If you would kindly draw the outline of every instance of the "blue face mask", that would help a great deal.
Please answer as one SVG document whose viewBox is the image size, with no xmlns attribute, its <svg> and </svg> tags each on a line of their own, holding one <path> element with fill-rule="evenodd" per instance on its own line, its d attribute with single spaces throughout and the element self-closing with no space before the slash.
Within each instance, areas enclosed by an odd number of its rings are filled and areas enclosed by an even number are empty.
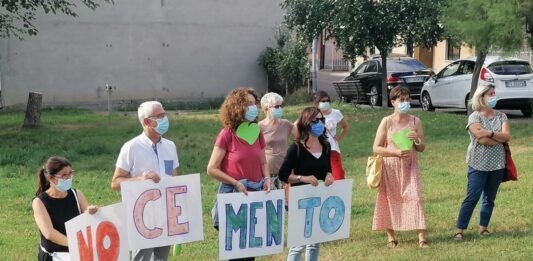
<svg viewBox="0 0 533 261">
<path fill-rule="evenodd" d="M 156 132 L 161 135 L 165 134 L 168 131 L 169 127 L 169 121 L 167 116 L 163 117 L 165 118 L 155 120 L 157 121 L 157 125 L 155 129 Z"/>
<path fill-rule="evenodd" d="M 410 110 L 410 102 L 402 102 L 397 105 L 398 112 L 399 111 L 401 113 L 408 113 Z"/>
<path fill-rule="evenodd" d="M 494 108 L 496 106 L 497 102 L 497 100 L 495 96 L 491 96 L 493 97 L 489 97 L 487 101 L 487 106 L 490 108 Z"/>
<path fill-rule="evenodd" d="M 255 120 L 257 117 L 259 113 L 256 105 L 251 105 L 247 107 L 245 117 L 246 120 L 251 122 Z"/>
<path fill-rule="evenodd" d="M 282 116 L 283 112 L 283 108 L 279 107 L 281 108 L 275 108 L 272 110 L 272 114 L 275 119 L 280 119 Z"/>
<path fill-rule="evenodd" d="M 56 189 L 62 192 L 65 192 L 69 190 L 72 186 L 72 178 L 68 179 L 65 180 L 63 179 L 58 179 L 57 178 L 58 182 L 55 187 L 56 187 Z"/>
<path fill-rule="evenodd" d="M 329 110 L 331 107 L 330 102 L 320 102 L 318 106 L 319 109 L 323 111 Z"/>
<path fill-rule="evenodd" d="M 316 137 L 323 135 L 324 131 L 325 128 L 323 123 L 321 122 L 323 121 L 319 121 L 319 122 L 311 124 L 311 134 Z"/>
</svg>

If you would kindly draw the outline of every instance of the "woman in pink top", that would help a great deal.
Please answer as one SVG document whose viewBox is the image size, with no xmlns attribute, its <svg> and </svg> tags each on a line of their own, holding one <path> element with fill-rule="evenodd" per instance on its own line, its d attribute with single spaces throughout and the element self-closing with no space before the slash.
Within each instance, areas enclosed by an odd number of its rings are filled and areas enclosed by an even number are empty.
<svg viewBox="0 0 533 261">
<path fill-rule="evenodd" d="M 373 146 L 373 152 L 383 156 L 383 172 L 377 196 L 372 229 L 377 230 L 386 230 L 388 238 L 388 248 L 395 248 L 398 244 L 395 237 L 395 231 L 417 230 L 420 248 L 428 248 L 425 231 L 426 227 L 419 166 L 417 152 L 423 152 L 425 148 L 422 124 L 419 118 L 409 114 L 410 106 L 410 99 L 409 90 L 404 87 L 394 87 L 390 94 L 391 104 L 395 107 L 392 115 L 383 118 L 378 128 Z M 393 134 L 404 130 L 408 128 L 407 138 L 413 141 L 409 148 L 398 149 L 392 138 Z"/>
<path fill-rule="evenodd" d="M 278 93 L 271 92 L 264 95 L 261 99 L 261 107 L 267 117 L 258 123 L 266 140 L 266 149 L 265 151 L 270 173 L 272 178 L 272 186 L 277 189 L 283 188 L 283 183 L 279 180 L 278 175 L 279 170 L 287 152 L 288 146 L 288 141 L 294 125 L 289 121 L 285 119 L 282 119 L 283 113 L 283 98 Z"/>
<path fill-rule="evenodd" d="M 227 95 L 220 109 L 220 117 L 224 127 L 217 136 L 215 143 L 207 168 L 207 174 L 220 182 L 219 193 L 226 193 L 241 192 L 247 195 L 247 191 L 254 191 L 261 190 L 270 191 L 271 187 L 270 174 L 265 155 L 265 140 L 257 125 L 256 120 L 258 115 L 257 102 L 257 97 L 252 88 L 236 88 Z M 239 126 L 244 127 L 255 127 L 258 134 L 255 140 L 239 136 L 237 130 Z M 215 202 L 215 206 L 212 211 L 214 226 L 218 230 L 218 215 Z M 244 260 L 254 260 L 249 258 Z"/>
</svg>

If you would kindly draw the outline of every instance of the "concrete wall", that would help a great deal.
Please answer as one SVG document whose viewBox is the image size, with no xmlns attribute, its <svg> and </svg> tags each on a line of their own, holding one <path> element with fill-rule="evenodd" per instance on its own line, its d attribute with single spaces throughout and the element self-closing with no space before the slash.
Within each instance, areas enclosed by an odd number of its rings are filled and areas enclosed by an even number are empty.
<svg viewBox="0 0 533 261">
<path fill-rule="evenodd" d="M 266 76 L 257 62 L 258 55 L 267 46 L 274 46 L 274 34 L 282 19 L 283 13 L 279 6 L 280 0 L 182 0 L 178 1 L 158 0 L 116 0 L 114 5 L 104 4 L 93 12 L 82 5 L 77 9 L 80 17 L 73 18 L 62 15 L 39 16 L 36 25 L 40 31 L 37 37 L 27 37 L 26 41 L 11 39 L 0 39 L 0 66 L 3 106 L 16 106 L 25 104 L 29 91 L 43 92 L 45 105 L 106 105 L 107 95 L 104 88 L 105 84 L 116 85 L 113 100 L 173 99 L 204 98 L 224 96 L 231 89 L 238 86 L 251 86 L 262 92 L 266 91 Z"/>
</svg>

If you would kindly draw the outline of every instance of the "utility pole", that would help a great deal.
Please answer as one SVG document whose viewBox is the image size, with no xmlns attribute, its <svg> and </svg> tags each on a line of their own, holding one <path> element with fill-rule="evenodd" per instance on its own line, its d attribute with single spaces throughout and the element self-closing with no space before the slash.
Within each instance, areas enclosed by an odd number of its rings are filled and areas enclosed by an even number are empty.
<svg viewBox="0 0 533 261">
<path fill-rule="evenodd" d="M 316 61 L 317 49 L 316 51 L 317 45 L 317 38 L 316 35 L 313 39 L 312 44 L 312 59 L 311 70 L 312 88 L 312 92 L 314 95 L 317 91 L 317 66 Z"/>
</svg>

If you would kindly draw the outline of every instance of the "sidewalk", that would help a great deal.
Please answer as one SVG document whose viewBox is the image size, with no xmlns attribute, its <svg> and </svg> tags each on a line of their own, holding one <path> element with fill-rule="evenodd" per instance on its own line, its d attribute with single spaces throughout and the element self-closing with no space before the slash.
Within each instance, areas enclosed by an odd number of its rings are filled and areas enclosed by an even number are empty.
<svg viewBox="0 0 533 261">
<path fill-rule="evenodd" d="M 332 82 L 338 81 L 342 81 L 345 77 L 349 75 L 349 71 L 338 71 L 320 70 L 317 75 L 317 89 L 320 90 L 326 91 L 333 99 L 338 99 L 337 93 L 335 91 L 333 87 Z"/>
</svg>

